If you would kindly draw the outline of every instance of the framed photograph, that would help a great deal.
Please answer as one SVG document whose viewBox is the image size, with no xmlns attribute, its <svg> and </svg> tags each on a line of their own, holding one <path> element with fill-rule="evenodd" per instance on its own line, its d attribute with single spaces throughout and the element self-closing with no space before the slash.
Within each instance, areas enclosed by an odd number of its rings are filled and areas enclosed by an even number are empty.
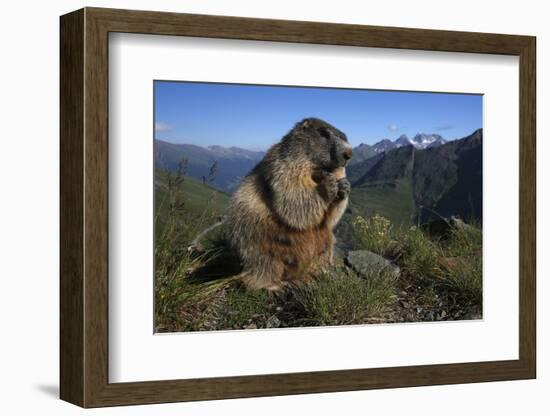
<svg viewBox="0 0 550 416">
<path fill-rule="evenodd" d="M 83 407 L 95 407 L 536 378 L 535 277 L 535 37 L 91 8 L 61 16 L 61 331 L 60 398 Z"/>
</svg>

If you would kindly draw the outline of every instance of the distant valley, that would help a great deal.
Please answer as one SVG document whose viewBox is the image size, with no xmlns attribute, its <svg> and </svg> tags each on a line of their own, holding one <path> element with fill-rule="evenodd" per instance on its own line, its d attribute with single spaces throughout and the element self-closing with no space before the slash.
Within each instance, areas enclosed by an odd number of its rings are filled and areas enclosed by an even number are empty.
<svg viewBox="0 0 550 416">
<path fill-rule="evenodd" d="M 185 165 L 183 169 L 185 174 L 211 185 L 219 190 L 231 193 L 236 189 L 242 179 L 264 156 L 266 152 L 248 150 L 236 147 L 230 147 L 214 146 L 204 147 L 188 144 L 175 144 L 155 139 L 155 147 L 156 167 L 164 170 L 177 171 L 179 164 L 183 161 Z"/>
</svg>

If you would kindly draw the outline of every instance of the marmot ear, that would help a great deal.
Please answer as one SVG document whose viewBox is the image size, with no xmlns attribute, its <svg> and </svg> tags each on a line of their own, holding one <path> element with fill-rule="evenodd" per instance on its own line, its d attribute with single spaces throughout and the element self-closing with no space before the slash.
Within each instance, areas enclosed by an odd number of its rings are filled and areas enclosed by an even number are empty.
<svg viewBox="0 0 550 416">
<path fill-rule="evenodd" d="M 325 127 L 321 127 L 317 129 L 318 133 L 323 137 L 327 139 L 330 139 L 331 135 L 330 131 Z"/>
</svg>

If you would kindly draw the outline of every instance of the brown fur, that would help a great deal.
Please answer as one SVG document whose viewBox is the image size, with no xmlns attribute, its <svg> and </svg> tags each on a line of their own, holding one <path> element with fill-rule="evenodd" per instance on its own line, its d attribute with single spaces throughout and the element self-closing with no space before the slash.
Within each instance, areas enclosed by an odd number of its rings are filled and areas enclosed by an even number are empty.
<svg viewBox="0 0 550 416">
<path fill-rule="evenodd" d="M 248 288 L 257 289 L 279 290 L 287 286 L 310 281 L 315 273 L 331 265 L 334 241 L 332 229 L 337 224 L 347 205 L 349 187 L 343 166 L 330 166 L 330 164 L 346 164 L 340 160 L 334 161 L 331 153 L 347 151 L 351 148 L 338 134 L 344 135 L 326 123 L 313 119 L 307 119 L 295 127 L 282 141 L 271 148 L 263 160 L 244 180 L 233 196 L 228 211 L 226 230 L 227 238 L 239 257 L 243 268 L 241 279 Z M 319 126 L 333 129 L 328 140 L 318 137 Z"/>
</svg>

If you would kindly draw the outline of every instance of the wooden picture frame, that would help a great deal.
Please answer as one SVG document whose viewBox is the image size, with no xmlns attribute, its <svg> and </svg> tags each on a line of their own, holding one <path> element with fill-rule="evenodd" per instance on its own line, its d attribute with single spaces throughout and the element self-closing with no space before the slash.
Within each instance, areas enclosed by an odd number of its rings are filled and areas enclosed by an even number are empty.
<svg viewBox="0 0 550 416">
<path fill-rule="evenodd" d="M 86 8 L 61 16 L 61 93 L 61 151 L 60 342 L 60 395 L 62 399 L 83 407 L 91 407 L 313 393 L 536 378 L 535 276 L 536 228 L 535 70 L 535 37 L 524 36 L 428 30 L 215 16 L 91 8 Z M 110 32 L 305 43 L 492 54 L 519 56 L 520 182 L 519 359 L 514 360 L 297 373 L 122 383 L 109 383 L 108 374 L 108 111 L 108 36 Z"/>
</svg>

